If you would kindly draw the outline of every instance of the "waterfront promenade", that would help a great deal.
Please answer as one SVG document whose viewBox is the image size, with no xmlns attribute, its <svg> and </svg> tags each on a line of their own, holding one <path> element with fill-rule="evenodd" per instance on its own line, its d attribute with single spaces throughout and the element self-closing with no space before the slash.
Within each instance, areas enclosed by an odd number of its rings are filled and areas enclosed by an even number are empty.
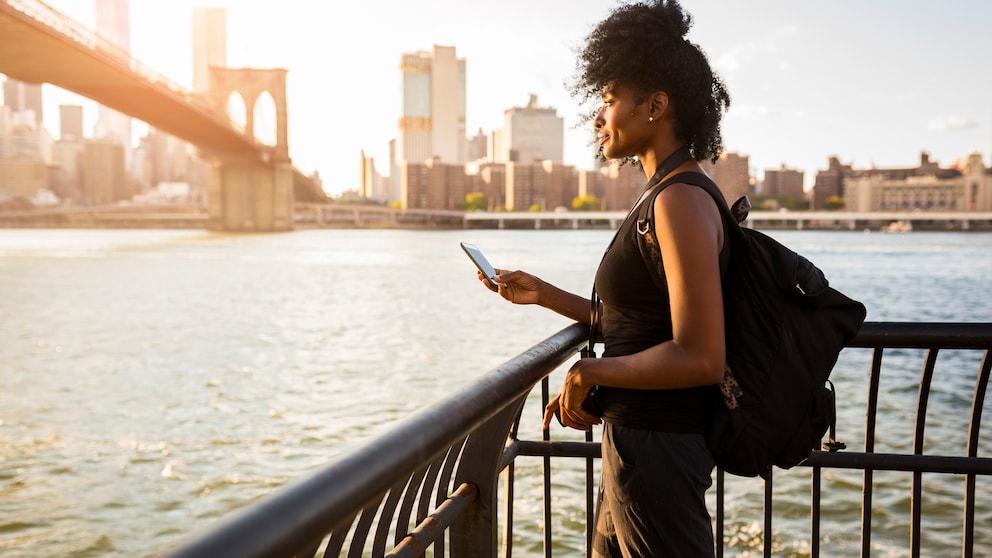
<svg viewBox="0 0 992 558">
<path fill-rule="evenodd" d="M 751 211 L 747 223 L 755 228 L 771 228 L 808 229 L 877 230 L 895 223 L 908 224 L 912 229 L 941 230 L 992 230 L 992 212 L 883 212 L 792 211 L 788 212 Z M 523 227 L 544 228 L 584 228 L 608 223 L 611 228 L 616 228 L 626 215 L 626 212 L 512 212 L 498 213 L 472 212 L 463 214 L 466 227 L 495 226 L 499 228 L 519 228 Z"/>
<path fill-rule="evenodd" d="M 297 203 L 294 207 L 294 229 L 323 228 L 551 229 L 615 229 L 627 214 L 623 211 L 501 212 L 407 209 L 401 209 L 375 205 L 323 203 Z M 992 212 L 936 212 L 914 211 L 869 212 L 820 211 L 752 211 L 745 225 L 760 229 L 893 231 L 904 232 L 911 230 L 955 230 L 992 231 Z M 98 207 L 54 207 L 0 211 L 0 228 L 160 228 L 167 229 L 190 228 L 207 228 L 207 211 L 205 207 L 190 205 L 114 205 Z"/>
</svg>

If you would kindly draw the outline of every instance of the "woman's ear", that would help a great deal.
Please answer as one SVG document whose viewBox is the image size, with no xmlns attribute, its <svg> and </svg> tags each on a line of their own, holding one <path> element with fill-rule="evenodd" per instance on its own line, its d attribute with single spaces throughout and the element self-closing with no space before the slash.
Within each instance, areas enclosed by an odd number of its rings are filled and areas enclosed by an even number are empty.
<svg viewBox="0 0 992 558">
<path fill-rule="evenodd" d="M 649 102 L 649 115 L 653 120 L 657 120 L 666 113 L 669 103 L 668 94 L 662 91 L 658 91 L 651 95 Z"/>
</svg>

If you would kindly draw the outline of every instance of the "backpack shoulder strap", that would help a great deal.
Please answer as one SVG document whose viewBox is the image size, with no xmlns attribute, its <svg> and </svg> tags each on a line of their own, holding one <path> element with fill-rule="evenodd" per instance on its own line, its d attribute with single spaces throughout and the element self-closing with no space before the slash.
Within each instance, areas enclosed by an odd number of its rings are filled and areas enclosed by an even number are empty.
<svg viewBox="0 0 992 558">
<path fill-rule="evenodd" d="M 666 286 L 659 244 L 654 228 L 654 208 L 655 198 L 666 188 L 672 184 L 681 183 L 689 184 L 702 188 L 712 197 L 721 214 L 725 233 L 725 246 L 720 255 L 720 265 L 723 272 L 729 264 L 731 237 L 743 234 L 739 224 L 746 215 L 746 208 L 750 207 L 745 196 L 735 204 L 735 210 L 743 209 L 744 215 L 739 219 L 734 216 L 735 211 L 730 209 L 722 193 L 713 181 L 704 174 L 690 171 L 677 174 L 655 187 L 638 208 L 636 227 L 638 233 L 637 244 L 649 273 L 656 285 L 662 288 Z"/>
<path fill-rule="evenodd" d="M 750 205 L 745 196 L 735 202 L 733 210 L 729 207 L 723 194 L 715 183 L 705 174 L 692 171 L 687 171 L 675 175 L 657 186 L 649 195 L 640 208 L 639 221 L 643 218 L 653 220 L 653 214 L 654 200 L 660 192 L 672 184 L 679 183 L 689 184 L 702 188 L 711 196 L 719 209 L 722 217 L 729 223 L 737 225 L 745 219 Z"/>
</svg>

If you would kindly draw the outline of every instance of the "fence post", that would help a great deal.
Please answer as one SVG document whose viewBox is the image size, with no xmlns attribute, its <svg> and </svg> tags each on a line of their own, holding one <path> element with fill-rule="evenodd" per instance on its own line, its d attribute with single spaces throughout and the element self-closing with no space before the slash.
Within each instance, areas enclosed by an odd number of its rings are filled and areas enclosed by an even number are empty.
<svg viewBox="0 0 992 558">
<path fill-rule="evenodd" d="M 510 430 L 519 415 L 527 397 L 525 393 L 510 404 L 470 435 L 463 449 L 454 481 L 454 487 L 468 482 L 475 484 L 478 490 L 478 497 L 450 528 L 451 558 L 497 558 L 499 545 L 498 534 L 498 481 L 502 456 Z"/>
</svg>

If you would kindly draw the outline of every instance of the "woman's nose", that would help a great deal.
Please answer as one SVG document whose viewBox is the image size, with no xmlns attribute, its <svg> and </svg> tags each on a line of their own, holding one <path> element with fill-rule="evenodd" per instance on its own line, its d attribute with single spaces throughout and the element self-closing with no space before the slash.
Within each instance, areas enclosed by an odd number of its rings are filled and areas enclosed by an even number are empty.
<svg viewBox="0 0 992 558">
<path fill-rule="evenodd" d="M 603 113 L 603 109 L 600 109 L 597 113 L 594 119 L 593 124 L 595 129 L 599 129 L 605 124 L 605 120 L 602 115 Z"/>
</svg>

